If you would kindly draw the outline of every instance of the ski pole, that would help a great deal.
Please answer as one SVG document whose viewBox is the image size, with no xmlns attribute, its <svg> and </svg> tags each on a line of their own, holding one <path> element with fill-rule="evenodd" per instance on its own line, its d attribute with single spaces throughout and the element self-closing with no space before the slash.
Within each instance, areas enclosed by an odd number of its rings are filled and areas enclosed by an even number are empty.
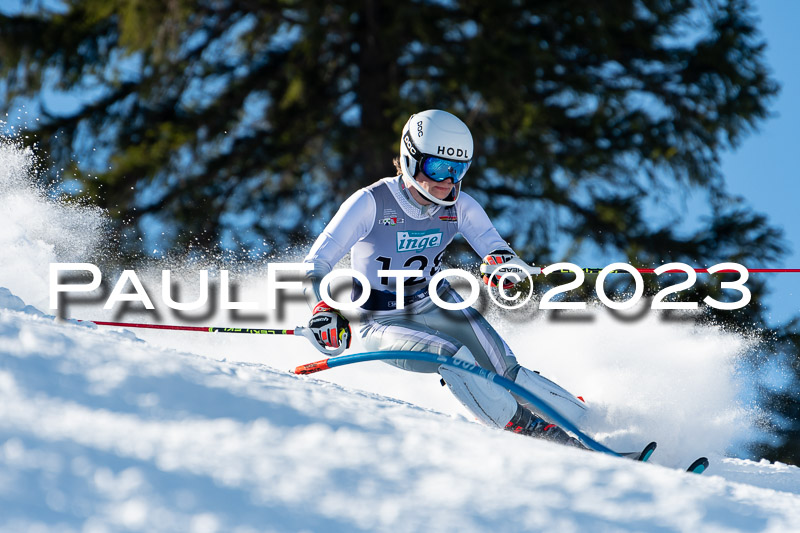
<svg viewBox="0 0 800 533">
<path fill-rule="evenodd" d="M 211 333 L 234 333 L 253 334 L 276 335 L 291 335 L 304 337 L 309 340 L 314 347 L 324 354 L 333 356 L 338 355 L 344 351 L 345 347 L 343 344 L 332 350 L 326 349 L 319 345 L 310 329 L 298 326 L 293 329 L 246 328 L 215 327 L 199 326 L 188 326 L 118 322 L 79 320 L 79 322 L 87 322 L 102 326 L 149 329 L 202 332 Z"/>
<path fill-rule="evenodd" d="M 780 269 L 758 268 L 745 269 L 750 273 L 800 273 L 800 269 Z M 604 268 L 588 267 L 582 267 L 580 270 L 588 274 L 599 274 Z M 655 273 L 656 269 L 650 268 L 637 268 L 636 270 L 640 273 Z M 693 270 L 697 273 L 708 273 L 708 269 L 702 268 L 694 268 Z M 717 273 L 733 273 L 737 272 L 736 270 L 728 269 L 718 270 Z M 681 270 L 675 269 L 664 272 L 667 273 L 681 273 L 685 271 Z M 567 269 L 561 269 L 553 272 L 564 273 L 569 273 L 573 271 Z M 614 270 L 609 272 L 616 274 L 627 272 L 623 270 Z"/>
<path fill-rule="evenodd" d="M 503 263 L 491 265 L 483 263 L 479 268 L 482 275 L 502 277 L 510 275 L 518 277 L 522 275 L 526 277 L 543 274 L 541 272 L 549 267 L 529 265 L 517 256 L 510 260 Z M 800 273 L 800 269 L 745 268 L 748 273 Z M 584 274 L 600 274 L 605 268 L 589 267 L 578 267 Z M 637 272 L 645 274 L 654 274 L 658 268 L 634 268 Z M 709 273 L 709 268 L 695 268 L 685 265 L 696 273 Z M 719 269 L 714 273 L 735 273 L 741 271 L 732 269 Z M 571 273 L 575 271 L 567 268 L 552 271 L 554 273 Z M 685 273 L 685 270 L 677 269 L 672 269 L 662 273 Z M 625 270 L 616 269 L 608 272 L 614 274 L 629 273 Z"/>
</svg>

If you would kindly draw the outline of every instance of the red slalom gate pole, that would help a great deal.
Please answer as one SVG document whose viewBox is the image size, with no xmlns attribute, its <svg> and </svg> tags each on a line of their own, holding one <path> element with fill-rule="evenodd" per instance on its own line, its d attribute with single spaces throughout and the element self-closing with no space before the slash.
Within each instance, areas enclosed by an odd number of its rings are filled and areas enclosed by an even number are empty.
<svg viewBox="0 0 800 533">
<path fill-rule="evenodd" d="M 781 269 L 759 268 L 750 268 L 746 270 L 750 273 L 800 273 L 800 269 Z M 602 268 L 587 267 L 579 269 L 588 274 L 594 274 L 599 273 L 603 270 Z M 637 268 L 636 270 L 641 273 L 655 273 L 655 268 Z M 738 272 L 737 270 L 729 269 L 722 269 L 715 272 L 718 273 L 734 273 Z M 708 273 L 708 269 L 702 268 L 694 268 L 693 270 L 697 273 Z M 666 273 L 680 273 L 685 272 L 684 270 L 674 269 L 663 272 Z M 554 272 L 563 273 L 574 272 L 568 269 L 561 269 Z M 609 273 L 627 273 L 623 270 L 614 270 Z"/>
</svg>

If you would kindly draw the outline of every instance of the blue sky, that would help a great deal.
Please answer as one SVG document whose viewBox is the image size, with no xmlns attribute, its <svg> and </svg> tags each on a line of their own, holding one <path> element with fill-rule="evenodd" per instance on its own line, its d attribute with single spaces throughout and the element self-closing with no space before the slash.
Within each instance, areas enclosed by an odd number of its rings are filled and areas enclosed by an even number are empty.
<svg viewBox="0 0 800 533">
<path fill-rule="evenodd" d="M 747 137 L 735 152 L 724 154 L 722 167 L 730 192 L 745 198 L 748 204 L 760 212 L 767 214 L 773 224 L 784 229 L 786 240 L 792 245 L 793 253 L 787 255 L 780 264 L 760 265 L 744 265 L 753 268 L 761 267 L 776 268 L 800 268 L 800 221 L 798 201 L 800 197 L 800 175 L 798 129 L 800 125 L 800 68 L 797 57 L 800 46 L 800 34 L 796 26 L 800 18 L 800 2 L 793 0 L 755 1 L 757 12 L 761 20 L 760 29 L 767 43 L 767 61 L 772 71 L 772 76 L 780 82 L 781 90 L 777 99 L 772 102 L 771 109 L 775 116 L 763 123 L 759 131 Z M 765 301 L 770 305 L 773 322 L 785 321 L 800 309 L 800 273 L 779 273 L 775 274 L 752 274 L 752 276 L 768 276 L 773 294 Z"/>
</svg>

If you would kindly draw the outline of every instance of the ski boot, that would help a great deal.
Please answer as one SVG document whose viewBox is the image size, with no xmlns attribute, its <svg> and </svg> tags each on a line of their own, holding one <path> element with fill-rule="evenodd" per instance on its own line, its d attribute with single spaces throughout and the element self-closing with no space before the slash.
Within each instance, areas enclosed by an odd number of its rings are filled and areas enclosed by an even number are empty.
<svg viewBox="0 0 800 533">
<path fill-rule="evenodd" d="M 518 405 L 516 412 L 509 422 L 505 426 L 505 430 L 524 435 L 540 438 L 568 446 L 584 449 L 588 449 L 577 439 L 571 436 L 565 431 L 554 424 L 549 423 L 521 405 Z"/>
</svg>

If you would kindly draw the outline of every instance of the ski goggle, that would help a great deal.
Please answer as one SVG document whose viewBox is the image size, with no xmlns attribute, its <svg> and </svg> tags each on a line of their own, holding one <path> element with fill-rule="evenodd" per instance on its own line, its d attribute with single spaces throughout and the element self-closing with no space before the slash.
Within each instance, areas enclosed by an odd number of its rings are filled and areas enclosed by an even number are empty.
<svg viewBox="0 0 800 533">
<path fill-rule="evenodd" d="M 451 177 L 454 183 L 458 183 L 463 178 L 471 164 L 471 161 L 456 161 L 444 159 L 438 157 L 425 155 L 422 159 L 420 164 L 423 174 L 429 178 L 437 182 L 441 182 Z"/>
</svg>

